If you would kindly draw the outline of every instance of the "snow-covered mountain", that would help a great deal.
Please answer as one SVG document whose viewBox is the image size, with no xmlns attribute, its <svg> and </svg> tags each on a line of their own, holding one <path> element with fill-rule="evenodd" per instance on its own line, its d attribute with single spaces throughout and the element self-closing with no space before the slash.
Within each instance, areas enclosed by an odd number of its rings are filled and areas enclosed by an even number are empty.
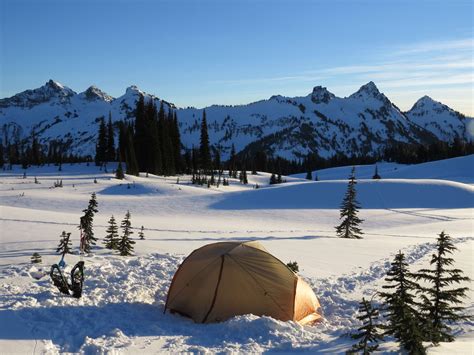
<svg viewBox="0 0 474 355">
<path fill-rule="evenodd" d="M 433 133 L 442 140 L 451 141 L 455 138 L 468 139 L 466 128 L 466 124 L 469 119 L 462 114 L 437 101 L 434 100 L 428 96 L 422 96 L 406 114 L 409 119 Z"/>
<path fill-rule="evenodd" d="M 314 152 L 326 157 L 335 153 L 352 154 L 365 154 L 375 152 L 392 142 L 431 142 L 437 140 L 451 140 L 455 137 L 469 138 L 466 133 L 467 118 L 444 105 L 425 97 L 419 100 L 410 111 L 403 113 L 379 90 L 372 81 L 347 98 L 339 98 L 323 87 L 317 85 L 309 95 L 301 97 L 289 97 L 277 96 L 245 105 L 231 106 L 214 105 L 206 108 L 209 133 L 212 145 L 220 148 L 225 159 L 233 143 L 238 151 L 244 150 L 250 152 L 263 149 L 269 153 L 289 158 L 298 157 Z M 179 108 L 153 95 L 142 92 L 135 86 L 130 86 L 122 96 L 115 99 L 94 86 L 79 94 L 67 87 L 51 80 L 38 89 L 24 91 L 12 97 L 0 100 L 0 122 L 3 140 L 26 137 L 34 131 L 43 144 L 54 138 L 69 142 L 72 152 L 83 155 L 93 154 L 100 118 L 111 114 L 113 121 L 133 120 L 135 104 L 140 95 L 144 95 L 146 100 L 154 99 L 158 106 L 163 102 L 166 109 L 177 109 L 183 144 L 188 147 L 199 144 L 200 123 L 203 109 L 189 108 Z"/>
</svg>

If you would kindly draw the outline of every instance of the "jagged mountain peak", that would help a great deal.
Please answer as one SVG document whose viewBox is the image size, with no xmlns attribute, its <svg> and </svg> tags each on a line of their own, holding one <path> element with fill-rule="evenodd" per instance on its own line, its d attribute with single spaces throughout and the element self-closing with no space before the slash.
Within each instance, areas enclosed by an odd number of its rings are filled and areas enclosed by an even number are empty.
<svg viewBox="0 0 474 355">
<path fill-rule="evenodd" d="M 412 107 L 407 113 L 419 114 L 426 113 L 431 113 L 435 112 L 439 113 L 445 111 L 453 111 L 449 107 L 438 101 L 437 101 L 426 95 L 416 101 Z"/>
<path fill-rule="evenodd" d="M 443 104 L 437 101 L 426 95 L 418 99 L 410 110 L 419 109 L 426 107 L 440 106 L 444 106 Z"/>
<path fill-rule="evenodd" d="M 125 95 L 133 95 L 144 94 L 144 92 L 139 89 L 138 86 L 134 85 L 130 85 L 132 86 L 127 87 L 125 93 Z"/>
<path fill-rule="evenodd" d="M 87 90 L 82 93 L 81 93 L 87 100 L 92 101 L 100 100 L 102 101 L 111 102 L 114 98 L 104 92 L 97 87 L 93 85 L 87 89 Z"/>
<path fill-rule="evenodd" d="M 328 91 L 326 87 L 319 86 L 315 86 L 311 94 L 311 99 L 315 104 L 322 103 L 328 103 L 331 99 L 335 98 L 335 95 L 329 91 Z"/>
<path fill-rule="evenodd" d="M 378 97 L 376 96 L 381 95 L 381 94 L 377 87 L 373 81 L 369 81 L 368 83 L 360 87 L 358 91 L 349 96 L 355 98 L 359 98 L 363 96 Z"/>
<path fill-rule="evenodd" d="M 53 94 L 57 94 L 60 96 L 66 96 L 64 97 L 72 96 L 76 94 L 73 90 L 66 86 L 65 86 L 58 82 L 51 79 L 47 82 L 41 87 L 31 91 L 42 91 L 46 93 Z"/>
<path fill-rule="evenodd" d="M 374 100 L 381 102 L 385 105 L 390 105 L 390 100 L 382 93 L 379 90 L 373 81 L 369 81 L 368 83 L 360 87 L 358 91 L 349 96 L 349 98 L 356 99 L 364 101 L 370 100 Z"/>
<path fill-rule="evenodd" d="M 36 89 L 28 90 L 24 91 L 9 98 L 1 99 L 0 102 L 0 107 L 16 106 L 17 107 L 25 107 L 30 108 L 36 105 L 54 100 L 61 104 L 69 101 L 70 97 L 76 95 L 75 91 L 51 79 L 42 86 Z"/>
</svg>

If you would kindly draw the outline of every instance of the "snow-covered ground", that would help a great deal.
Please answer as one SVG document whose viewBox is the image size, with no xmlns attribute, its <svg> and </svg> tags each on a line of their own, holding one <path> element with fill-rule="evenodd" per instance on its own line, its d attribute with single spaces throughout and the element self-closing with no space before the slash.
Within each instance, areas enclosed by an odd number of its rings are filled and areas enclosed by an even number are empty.
<svg viewBox="0 0 474 355">
<path fill-rule="evenodd" d="M 474 279 L 473 247 L 474 155 L 412 166 L 384 164 L 377 165 L 383 180 L 371 180 L 375 166 L 356 167 L 358 198 L 362 205 L 364 240 L 344 240 L 336 238 L 334 227 L 338 222 L 340 203 L 346 188 L 350 167 L 321 170 L 317 172 L 320 182 L 304 181 L 304 175 L 287 178 L 287 184 L 268 186 L 269 174 L 248 175 L 250 185 L 244 186 L 233 180 L 230 187 L 210 188 L 188 185 L 188 177 L 166 178 L 153 176 L 129 177 L 124 181 L 114 180 L 111 165 L 107 174 L 92 165 L 64 165 L 60 173 L 55 166 L 27 169 L 25 179 L 20 168 L 0 173 L 0 353 L 43 353 L 74 352 L 93 353 L 122 352 L 129 353 L 194 352 L 344 352 L 353 342 L 346 334 L 358 326 L 355 314 L 362 296 L 369 297 L 382 286 L 385 273 L 395 253 L 403 250 L 414 271 L 429 262 L 436 237 L 443 230 L 454 238 L 459 249 L 455 256 L 457 266 Z M 311 327 L 250 315 L 240 316 L 219 324 L 195 324 L 188 319 L 162 312 L 170 281 L 179 264 L 188 253 L 204 244 L 225 240 L 259 240 L 267 249 L 284 262 L 297 260 L 301 276 L 308 281 L 320 299 L 325 317 L 323 324 Z M 92 192 L 97 192 L 99 211 L 94 220 L 96 236 L 100 239 L 93 256 L 85 257 L 86 266 L 83 298 L 78 300 L 61 295 L 46 276 L 35 279 L 60 259 L 54 252 L 62 231 L 71 232 L 73 245 L 77 251 L 79 235 L 77 225 Z M 121 257 L 101 247 L 107 222 L 112 214 L 120 221 L 128 209 L 131 213 L 134 228 L 145 227 L 146 240 L 137 240 L 135 257 Z M 457 342 L 428 349 L 434 353 L 473 353 L 474 322 L 465 322 L 457 327 Z M 38 251 L 44 259 L 41 264 L 30 264 L 30 255 Z M 387 352 L 397 352 L 396 344 L 388 341 L 380 348 Z M 472 290 L 465 302 L 471 315 L 474 310 Z M 79 260 L 79 255 L 66 257 L 69 268 Z M 58 178 L 63 180 L 63 188 L 51 187 Z M 261 189 L 252 188 L 258 183 Z"/>
</svg>

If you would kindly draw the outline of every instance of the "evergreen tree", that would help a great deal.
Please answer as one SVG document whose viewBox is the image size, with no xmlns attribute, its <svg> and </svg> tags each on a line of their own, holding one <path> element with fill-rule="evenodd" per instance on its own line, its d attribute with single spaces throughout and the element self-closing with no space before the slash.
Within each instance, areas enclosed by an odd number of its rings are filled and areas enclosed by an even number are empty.
<svg viewBox="0 0 474 355">
<path fill-rule="evenodd" d="M 124 174 L 122 166 L 121 160 L 119 160 L 118 166 L 116 170 L 116 178 L 121 180 L 124 179 Z"/>
<path fill-rule="evenodd" d="M 60 236 L 60 241 L 58 246 L 56 250 L 56 252 L 62 255 L 63 256 L 66 254 L 72 254 L 71 247 L 70 237 L 71 233 L 66 233 L 64 230 Z"/>
<path fill-rule="evenodd" d="M 179 174 L 183 172 L 183 163 L 181 153 L 181 138 L 179 128 L 178 118 L 175 110 L 173 114 L 172 129 L 172 133 L 171 137 L 173 146 L 174 158 L 174 164 L 176 172 L 177 173 Z"/>
<path fill-rule="evenodd" d="M 355 174 L 355 168 L 352 168 L 351 176 L 349 177 L 349 181 L 347 191 L 343 200 L 340 211 L 340 218 L 342 221 L 340 225 L 336 227 L 336 232 L 339 237 L 344 238 L 353 238 L 360 239 L 362 238 L 361 234 L 363 234 L 360 228 L 359 229 L 359 224 L 364 221 L 357 216 L 360 207 L 356 199 L 356 191 L 355 187 L 356 183 Z"/>
<path fill-rule="evenodd" d="M 306 179 L 311 181 L 312 179 L 312 174 L 311 170 L 308 170 L 306 175 Z"/>
<path fill-rule="evenodd" d="M 200 141 L 199 158 L 200 166 L 204 173 L 204 174 L 208 174 L 211 169 L 211 157 L 209 144 L 209 140 L 207 123 L 206 114 L 205 110 L 203 110 L 203 115 L 201 125 Z"/>
<path fill-rule="evenodd" d="M 96 165 L 99 166 L 107 160 L 107 131 L 105 123 L 103 116 L 100 120 L 98 135 L 96 146 L 96 150 L 95 161 Z"/>
<path fill-rule="evenodd" d="M 272 184 L 277 184 L 277 180 L 275 175 L 273 172 L 270 178 L 269 184 L 274 185 Z"/>
<path fill-rule="evenodd" d="M 114 130 L 113 128 L 111 112 L 109 112 L 109 118 L 107 126 L 107 147 L 106 151 L 107 161 L 114 161 L 116 160 L 115 147 Z"/>
<path fill-rule="evenodd" d="M 146 128 L 145 137 L 145 157 L 143 171 L 144 171 L 154 174 L 164 174 L 163 165 L 163 148 L 162 146 L 164 130 L 164 115 L 163 102 L 161 102 L 160 111 L 158 114 L 153 100 L 150 100 L 145 109 Z"/>
<path fill-rule="evenodd" d="M 161 123 L 160 128 L 162 133 L 161 138 L 163 173 L 165 175 L 175 175 L 176 171 L 174 163 L 175 159 L 173 148 L 172 136 L 173 132 L 173 121 L 171 109 L 168 113 L 167 117 L 164 117 Z M 161 113 L 161 107 L 160 110 Z"/>
<path fill-rule="evenodd" d="M 81 231 L 82 235 L 82 249 L 84 253 L 90 253 L 92 246 L 96 244 L 97 239 L 94 235 L 93 228 L 93 220 L 94 214 L 98 212 L 98 204 L 96 198 L 96 194 L 92 192 L 91 198 L 89 201 L 88 207 L 84 210 L 83 209 L 84 215 L 80 219 L 80 225 L 79 227 Z"/>
<path fill-rule="evenodd" d="M 33 130 L 32 134 L 32 138 L 31 153 L 30 151 L 31 157 L 30 156 L 31 162 L 31 164 L 36 165 L 38 165 L 37 166 L 41 164 L 41 156 L 42 154 L 40 145 L 37 140 L 35 132 Z"/>
<path fill-rule="evenodd" d="M 375 169 L 375 171 L 373 176 L 372 179 L 381 179 L 380 175 L 378 173 L 378 168 L 376 164 Z"/>
<path fill-rule="evenodd" d="M 234 176 L 234 172 L 237 170 L 236 163 L 236 153 L 234 144 L 232 144 L 231 149 L 229 161 L 229 177 Z"/>
<path fill-rule="evenodd" d="M 378 309 L 373 308 L 371 302 L 363 298 L 359 305 L 359 314 L 356 318 L 364 324 L 358 329 L 358 333 L 351 335 L 353 339 L 359 340 L 358 344 L 354 344 L 348 353 L 353 353 L 370 354 L 378 349 L 378 341 L 383 338 L 379 330 L 380 326 L 376 324 L 379 314 Z"/>
<path fill-rule="evenodd" d="M 140 95 L 136 105 L 135 112 L 135 127 L 131 141 L 132 141 L 134 145 L 133 149 L 135 153 L 135 158 L 137 165 L 137 171 L 147 171 L 147 155 L 146 150 L 150 148 L 148 144 L 147 139 L 148 132 L 150 128 L 147 125 L 145 111 L 145 104 L 143 95 Z M 126 159 L 127 171 L 128 175 L 129 161 Z M 133 148 L 129 147 L 128 154 L 130 155 L 130 151 Z M 129 155 L 128 159 L 133 159 Z M 132 133 L 129 129 L 128 133 Z"/>
<path fill-rule="evenodd" d="M 145 239 L 144 230 L 144 226 L 141 226 L 141 228 L 138 234 L 140 240 L 144 240 Z"/>
<path fill-rule="evenodd" d="M 109 225 L 106 231 L 107 233 L 106 237 L 104 239 L 104 244 L 107 249 L 116 250 L 118 247 L 119 236 L 118 233 L 118 227 L 116 223 L 116 221 L 113 215 L 112 215 L 108 222 Z"/>
<path fill-rule="evenodd" d="M 121 256 L 129 256 L 133 255 L 133 253 L 135 241 L 131 240 L 130 235 L 134 233 L 131 229 L 131 225 L 130 218 L 131 216 L 128 210 L 123 221 L 121 222 L 122 236 L 118 242 L 117 250 L 118 250 Z"/>
<path fill-rule="evenodd" d="M 297 262 L 295 261 L 293 262 L 291 261 L 289 262 L 285 265 L 295 273 L 298 273 L 299 271 L 299 266 Z"/>
<path fill-rule="evenodd" d="M 132 127 L 127 127 L 125 135 L 126 135 L 125 154 L 126 174 L 138 176 L 139 174 L 139 168 L 137 160 L 137 156 L 135 152 L 135 148 L 133 140 L 134 140 L 133 136 Z"/>
<path fill-rule="evenodd" d="M 30 257 L 31 263 L 40 263 L 42 262 L 42 258 L 38 252 L 34 252 L 31 257 L 31 259 Z"/>
<path fill-rule="evenodd" d="M 417 310 L 417 305 L 414 294 L 418 286 L 414 280 L 414 275 L 409 272 L 407 263 L 406 263 L 404 254 L 400 251 L 393 261 L 385 279 L 388 284 L 381 286 L 385 289 L 393 291 L 380 293 L 386 306 L 386 312 L 385 316 L 388 320 L 388 325 L 385 326 L 385 335 L 392 335 L 400 342 L 401 346 L 411 354 L 424 354 L 425 351 L 422 345 L 423 338 L 420 329 L 420 316 Z"/>
<path fill-rule="evenodd" d="M 5 163 L 4 151 L 4 147 L 2 142 L 0 140 L 0 168 L 3 168 Z"/>
<path fill-rule="evenodd" d="M 243 173 L 243 184 L 248 184 L 247 172 L 244 166 Z"/>
<path fill-rule="evenodd" d="M 421 280 L 428 284 L 427 288 L 420 286 L 422 300 L 421 307 L 425 320 L 424 329 L 425 339 L 436 344 L 440 342 L 450 342 L 454 340 L 450 324 L 462 320 L 466 320 L 470 317 L 460 314 L 464 308 L 459 306 L 469 289 L 468 287 L 453 288 L 453 286 L 471 280 L 463 275 L 462 269 L 450 268 L 454 264 L 454 259 L 449 257 L 457 248 L 453 244 L 451 237 L 443 232 L 438 235 L 436 253 L 432 255 L 430 263 L 434 269 L 420 269 L 416 275 L 416 280 Z"/>
</svg>

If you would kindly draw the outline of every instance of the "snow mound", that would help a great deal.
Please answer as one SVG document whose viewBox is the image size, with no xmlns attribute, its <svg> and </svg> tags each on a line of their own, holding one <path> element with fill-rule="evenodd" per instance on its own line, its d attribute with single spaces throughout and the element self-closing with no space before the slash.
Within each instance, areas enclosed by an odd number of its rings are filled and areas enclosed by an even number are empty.
<svg viewBox="0 0 474 355">
<path fill-rule="evenodd" d="M 438 180 L 383 180 L 359 180 L 357 186 L 357 198 L 363 209 L 415 208 L 469 208 L 474 207 L 474 188 L 468 185 L 454 182 Z M 283 184 L 271 188 L 227 194 L 223 199 L 212 204 L 211 208 L 228 210 L 251 209 L 338 209 L 347 188 L 347 180 L 293 183 Z"/>
<path fill-rule="evenodd" d="M 163 312 L 167 291 L 172 277 L 183 257 L 155 253 L 140 257 L 122 258 L 115 256 L 105 255 L 86 258 L 86 276 L 83 298 L 75 299 L 61 295 L 47 278 L 39 281 L 28 278 L 29 265 L 13 266 L 6 281 L 0 285 L 0 322 L 11 326 L 0 328 L 0 339 L 6 340 L 23 341 L 35 339 L 48 339 L 44 346 L 55 352 L 102 353 L 122 348 L 135 353 L 146 346 L 147 351 L 194 352 L 261 352 L 269 350 L 284 351 L 343 351 L 351 341 L 346 334 L 358 325 L 355 315 L 361 293 L 367 296 L 373 294 L 390 266 L 391 255 L 373 263 L 370 268 L 335 278 L 306 278 L 320 299 L 325 317 L 324 323 L 311 327 L 304 327 L 294 322 L 283 322 L 271 318 L 248 315 L 239 316 L 218 324 L 197 324 L 189 319 Z M 423 243 L 414 248 L 404 249 L 409 263 L 415 263 L 429 256 L 435 247 L 435 243 Z M 457 244 L 472 242 L 472 238 L 458 238 Z M 12 277 L 16 278 L 16 284 L 12 284 Z"/>
</svg>

